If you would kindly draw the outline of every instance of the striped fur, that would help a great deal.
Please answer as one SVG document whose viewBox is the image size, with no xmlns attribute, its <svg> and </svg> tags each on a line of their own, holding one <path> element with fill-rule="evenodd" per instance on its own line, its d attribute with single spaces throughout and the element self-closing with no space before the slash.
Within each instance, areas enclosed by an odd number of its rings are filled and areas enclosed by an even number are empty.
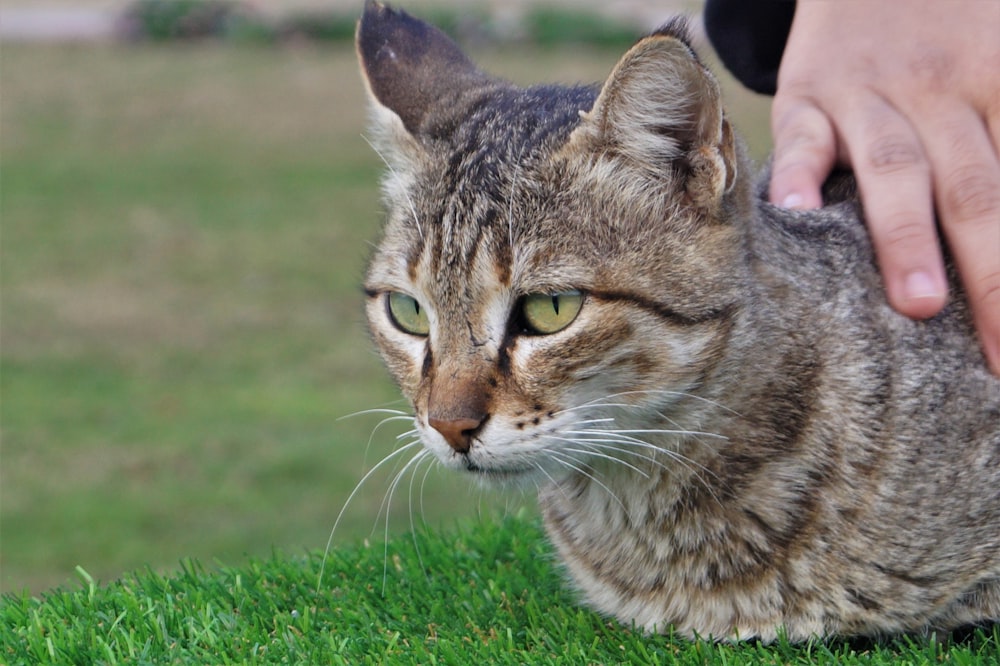
<svg viewBox="0 0 1000 666">
<path fill-rule="evenodd" d="M 762 198 L 720 105 L 718 86 L 687 44 L 682 23 L 675 23 L 635 44 L 601 87 L 519 87 L 482 73 L 443 34 L 407 15 L 369 1 L 358 31 L 358 51 L 372 102 L 375 145 L 386 160 L 386 225 L 365 279 L 371 335 L 411 405 L 423 443 L 446 466 L 496 483 L 536 484 L 547 530 L 575 584 L 592 607 L 647 629 L 728 639 L 877 634 L 940 628 L 1000 619 L 1000 382 L 987 372 L 958 284 L 946 312 L 922 323 L 904 319 L 887 305 L 856 199 L 846 195 L 817 212 L 772 209 Z M 579 314 L 566 328 L 543 336 L 528 329 L 520 312 L 525 296 L 572 291 L 585 295 Z M 427 318 L 429 334 L 416 336 L 395 326 L 386 295 L 395 292 L 414 298 Z M 849 179 L 830 191 L 852 192 Z"/>
</svg>

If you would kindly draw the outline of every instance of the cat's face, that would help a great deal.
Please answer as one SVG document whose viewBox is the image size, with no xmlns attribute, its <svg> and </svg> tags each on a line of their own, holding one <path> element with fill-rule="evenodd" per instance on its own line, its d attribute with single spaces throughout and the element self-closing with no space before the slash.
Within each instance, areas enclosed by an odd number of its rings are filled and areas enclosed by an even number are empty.
<svg viewBox="0 0 1000 666">
<path fill-rule="evenodd" d="M 391 372 L 412 405 L 422 441 L 444 464 L 497 481 L 553 479 L 606 466 L 647 467 L 655 446 L 667 446 L 698 426 L 697 390 L 722 359 L 733 307 L 733 286 L 720 268 L 732 259 L 732 230 L 719 222 L 721 194 L 733 184 L 719 149 L 702 164 L 689 156 L 691 136 L 703 130 L 685 120 L 677 133 L 664 131 L 676 110 L 651 109 L 662 115 L 653 129 L 640 128 L 628 136 L 603 126 L 623 110 L 620 99 L 643 96 L 664 85 L 647 77 L 659 50 L 698 65 L 678 40 L 663 38 L 618 67 L 600 94 L 589 88 L 517 88 L 482 75 L 441 35 L 403 15 L 379 8 L 359 26 L 359 50 L 376 107 L 380 148 L 390 168 L 385 187 L 389 220 L 366 277 L 367 315 L 372 335 Z M 407 63 L 405 72 L 393 71 L 412 50 L 444 53 L 430 62 Z M 424 99 L 419 106 L 399 88 L 408 81 Z M 727 134 L 719 117 L 710 133 L 716 140 Z M 696 192 L 688 191 L 701 168 L 704 178 Z M 419 49 L 408 40 L 433 41 L 433 47 Z M 427 95 L 437 85 L 441 95 Z"/>
</svg>

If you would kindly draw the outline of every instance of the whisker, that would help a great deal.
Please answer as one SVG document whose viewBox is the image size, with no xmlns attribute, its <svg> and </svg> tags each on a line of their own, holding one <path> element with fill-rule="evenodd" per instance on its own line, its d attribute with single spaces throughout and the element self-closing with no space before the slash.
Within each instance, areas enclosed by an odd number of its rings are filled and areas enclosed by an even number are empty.
<svg viewBox="0 0 1000 666">
<path fill-rule="evenodd" d="M 377 433 L 382 426 L 395 421 L 408 421 L 412 422 L 412 415 L 408 415 L 404 416 L 399 416 L 387 417 L 374 426 L 365 445 L 363 458 L 363 462 L 366 466 L 368 460 L 368 456 Z M 401 437 L 396 437 L 397 441 L 403 438 Z M 414 430 L 410 430 L 409 433 L 415 432 Z"/>
<path fill-rule="evenodd" d="M 344 415 L 337 418 L 336 421 L 344 420 L 370 414 L 390 414 L 404 416 L 410 415 L 407 411 L 384 408 L 374 408 L 359 411 Z"/>
<path fill-rule="evenodd" d="M 435 460 L 432 456 L 431 460 L 431 464 L 427 466 L 427 468 L 421 481 L 419 492 L 420 511 L 423 522 L 426 522 L 426 512 L 424 504 L 425 486 L 427 479 L 430 473 L 434 468 L 434 462 Z"/>
<path fill-rule="evenodd" d="M 413 447 L 421 445 L 419 441 L 413 441 L 393 451 L 387 455 L 368 471 L 355 486 L 349 495 L 337 516 L 328 538 L 319 574 L 317 580 L 317 591 L 321 588 L 322 580 L 325 571 L 325 567 L 336 531 L 348 507 L 365 482 L 381 468 L 387 463 Z"/>
<path fill-rule="evenodd" d="M 582 404 L 556 411 L 555 415 L 573 412 L 579 410 L 591 410 L 597 408 L 614 407 L 618 408 L 641 409 L 645 407 L 642 405 L 627 403 L 603 402 L 590 401 Z"/>
<path fill-rule="evenodd" d="M 606 491 L 611 498 L 615 500 L 625 513 L 630 516 L 631 514 L 618 496 L 605 484 L 597 478 L 594 474 L 590 473 L 576 465 L 572 462 L 580 462 L 570 457 L 570 460 L 566 460 L 567 456 L 558 455 L 561 452 L 551 452 L 555 460 L 559 463 L 571 469 L 588 478 Z"/>
<path fill-rule="evenodd" d="M 565 493 L 560 483 L 549 474 L 547 470 L 545 470 L 541 463 L 537 461 L 532 461 L 532 465 L 548 479 L 552 484 L 563 496 L 566 501 L 571 501 L 569 497 Z"/>
<path fill-rule="evenodd" d="M 604 401 L 615 398 L 632 395 L 659 395 L 682 398 L 686 398 L 706 403 L 727 411 L 738 417 L 742 418 L 742 414 L 715 400 L 683 391 L 664 389 L 643 389 L 618 392 L 603 396 L 570 408 L 567 408 L 556 413 L 566 412 L 588 407 L 611 406 L 634 408 L 639 408 L 643 406 L 626 403 L 614 403 L 600 404 Z"/>
<path fill-rule="evenodd" d="M 571 443 L 577 443 L 584 444 L 588 450 L 597 449 L 628 455 L 651 463 L 663 469 L 669 469 L 667 466 L 652 456 L 625 446 L 616 446 L 613 444 L 623 444 L 622 442 L 614 440 L 591 439 L 587 438 L 582 439 L 578 438 L 555 438 L 551 436 L 546 436 L 551 439 L 557 439 Z M 650 449 L 657 452 L 663 452 L 660 448 L 653 445 L 648 445 L 640 448 Z"/>
<path fill-rule="evenodd" d="M 395 178 L 402 180 L 397 171 L 378 148 L 362 133 L 363 139 L 372 149 L 375 152 Z M 408 192 L 403 191 L 414 222 L 422 240 L 424 237 L 423 233 L 413 201 Z"/>
<path fill-rule="evenodd" d="M 412 458 L 396 473 L 383 500 L 383 506 L 385 510 L 383 545 L 384 553 L 383 568 L 382 595 L 385 594 L 387 580 L 389 537 L 390 511 L 392 503 L 392 499 L 399 484 L 402 479 L 406 474 L 408 470 L 415 469 L 423 459 L 430 452 L 423 448 Z M 419 557 L 419 548 L 418 551 L 418 559 L 420 559 L 422 566 L 422 558 Z M 381 514 L 382 508 L 379 509 Z"/>
<path fill-rule="evenodd" d="M 634 446 L 659 453 L 667 457 L 683 467 L 696 478 L 718 503 L 722 503 L 702 474 L 707 474 L 719 481 L 718 475 L 701 464 L 694 461 L 675 450 L 656 445 L 633 435 L 666 434 L 679 434 L 688 436 L 703 446 L 709 446 L 706 442 L 700 441 L 699 436 L 713 437 L 725 440 L 729 438 L 718 434 L 698 431 L 659 429 L 624 429 L 597 428 L 593 429 L 569 430 L 563 431 L 566 435 L 578 435 L 582 437 L 572 440 L 584 442 L 592 441 L 606 445 L 612 443 L 624 446 Z M 669 468 L 649 457 L 648 459 L 669 471 Z"/>
<path fill-rule="evenodd" d="M 628 462 L 607 454 L 599 452 L 588 446 L 584 449 L 580 449 L 567 447 L 560 449 L 560 452 L 579 453 L 579 454 L 588 455 L 611 461 L 622 465 L 640 474 L 645 478 L 649 478 L 649 475 L 644 471 Z M 585 440 L 574 440 L 563 438 L 557 438 L 547 437 L 547 439 L 558 439 L 569 442 L 590 444 Z M 622 451 L 619 448 L 614 450 Z"/>
<path fill-rule="evenodd" d="M 417 535 L 416 524 L 414 518 L 413 503 L 413 491 L 419 465 L 433 455 L 426 449 L 424 449 L 414 457 L 420 460 L 419 461 L 410 477 L 408 492 L 408 502 L 410 531 L 419 565 L 425 576 L 429 576 L 422 557 L 418 542 Z M 423 487 L 423 482 L 427 477 L 426 471 L 421 484 L 421 494 Z M 433 462 L 427 466 L 427 471 L 431 469 Z"/>
<path fill-rule="evenodd" d="M 725 440 L 730 439 L 726 436 L 710 432 L 679 429 L 608 429 L 606 430 L 599 429 L 591 431 L 567 431 L 576 434 L 597 434 L 620 435 L 649 434 L 677 435 L 698 436 L 702 436 Z"/>
</svg>

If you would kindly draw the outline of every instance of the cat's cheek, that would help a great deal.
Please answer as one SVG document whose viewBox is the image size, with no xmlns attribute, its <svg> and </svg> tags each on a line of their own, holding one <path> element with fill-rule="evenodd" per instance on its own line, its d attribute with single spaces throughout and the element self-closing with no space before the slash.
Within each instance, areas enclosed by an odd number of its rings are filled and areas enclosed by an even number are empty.
<svg viewBox="0 0 1000 666">
<path fill-rule="evenodd" d="M 390 324 L 376 318 L 382 313 L 378 311 L 374 313 L 369 312 L 369 324 L 372 336 L 391 376 L 411 405 L 415 405 L 422 381 L 421 370 L 426 350 L 426 339 L 406 334 L 392 328 Z"/>
</svg>

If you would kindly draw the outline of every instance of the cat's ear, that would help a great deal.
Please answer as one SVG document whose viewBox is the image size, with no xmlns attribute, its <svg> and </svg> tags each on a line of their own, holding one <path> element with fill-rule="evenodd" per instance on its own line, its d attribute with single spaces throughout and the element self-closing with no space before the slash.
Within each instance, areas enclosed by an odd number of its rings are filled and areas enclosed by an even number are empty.
<svg viewBox="0 0 1000 666">
<path fill-rule="evenodd" d="M 488 80 L 448 36 L 436 28 L 407 14 L 372 0 L 367 0 L 363 15 L 356 30 L 356 47 L 364 79 L 371 98 L 376 106 L 376 122 L 382 122 L 386 110 L 397 117 L 410 135 L 416 138 L 427 115 L 434 107 L 463 89 Z"/>
<path fill-rule="evenodd" d="M 680 173 L 687 180 L 682 184 L 695 201 L 710 205 L 733 187 L 737 172 L 736 140 L 722 110 L 720 89 L 714 77 L 701 63 L 689 44 L 686 25 L 681 21 L 674 21 L 637 43 L 622 57 L 605 83 L 592 109 L 584 115 L 570 142 L 590 152 L 619 154 L 640 169 L 660 178 L 669 173 Z"/>
</svg>

